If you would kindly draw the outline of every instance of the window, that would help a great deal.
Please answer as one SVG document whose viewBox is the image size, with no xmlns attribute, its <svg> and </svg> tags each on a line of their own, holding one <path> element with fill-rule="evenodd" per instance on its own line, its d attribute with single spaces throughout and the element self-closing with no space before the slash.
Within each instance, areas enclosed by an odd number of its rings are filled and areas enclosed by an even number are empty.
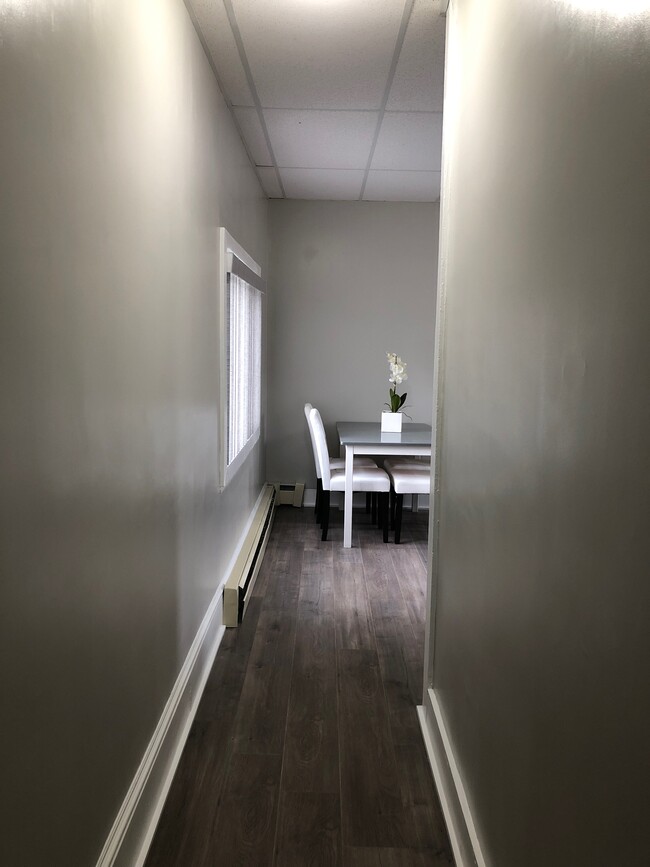
<svg viewBox="0 0 650 867">
<path fill-rule="evenodd" d="M 262 337 L 263 285 L 259 267 L 223 228 L 221 234 L 222 276 L 222 419 L 222 479 L 224 487 L 236 473 L 259 438 L 261 423 Z"/>
</svg>

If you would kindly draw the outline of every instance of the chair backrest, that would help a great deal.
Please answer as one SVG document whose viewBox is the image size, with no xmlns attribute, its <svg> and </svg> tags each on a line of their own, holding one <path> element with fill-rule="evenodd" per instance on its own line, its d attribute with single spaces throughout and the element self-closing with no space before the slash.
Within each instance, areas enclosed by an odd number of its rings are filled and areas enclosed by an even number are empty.
<svg viewBox="0 0 650 867">
<path fill-rule="evenodd" d="M 314 437 L 316 451 L 320 468 L 323 490 L 330 490 L 330 461 L 326 437 L 324 428 L 320 414 L 316 408 L 312 408 L 310 415 L 312 432 Z"/>
<path fill-rule="evenodd" d="M 310 403 L 306 403 L 304 409 L 305 414 L 307 421 L 313 452 L 315 467 L 317 478 L 321 479 L 320 463 L 318 457 L 310 414 L 313 407 Z"/>
</svg>

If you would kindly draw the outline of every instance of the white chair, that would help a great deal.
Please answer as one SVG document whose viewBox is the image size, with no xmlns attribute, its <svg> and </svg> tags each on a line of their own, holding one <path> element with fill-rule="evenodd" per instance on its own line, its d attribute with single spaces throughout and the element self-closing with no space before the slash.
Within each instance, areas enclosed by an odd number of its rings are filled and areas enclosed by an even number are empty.
<svg viewBox="0 0 650 867">
<path fill-rule="evenodd" d="M 383 460 L 383 468 L 390 474 L 393 469 L 415 469 L 430 472 L 431 468 L 431 461 L 430 457 L 422 458 L 413 458 L 399 456 Z M 394 529 L 395 503 L 394 501 L 395 493 L 392 489 L 390 510 L 391 518 L 391 529 Z M 418 494 L 412 494 L 412 511 L 418 512 Z"/>
<path fill-rule="evenodd" d="M 402 515 L 403 507 L 403 498 L 406 493 L 415 496 L 430 494 L 430 486 L 431 468 L 425 464 L 420 467 L 411 464 L 405 467 L 396 466 L 391 462 L 389 473 L 392 489 L 395 494 L 395 508 L 393 522 L 395 534 L 395 543 L 399 544 L 401 536 Z"/>
<path fill-rule="evenodd" d="M 330 491 L 345 492 L 345 467 L 332 469 L 324 428 L 318 409 L 312 408 L 310 415 L 311 427 L 314 436 L 317 456 L 320 467 L 322 486 L 322 505 L 321 512 L 322 540 L 326 542 L 329 523 Z M 353 467 L 353 492 L 378 493 L 379 497 L 381 521 L 384 542 L 388 542 L 388 503 L 390 488 L 390 480 L 386 472 L 376 466 L 362 466 L 355 461 Z"/>
<path fill-rule="evenodd" d="M 322 476 L 316 446 L 312 423 L 310 418 L 310 414 L 313 407 L 310 403 L 305 403 L 304 410 L 307 421 L 313 451 L 317 481 L 315 508 L 316 519 L 320 522 L 320 506 L 322 495 Z M 345 458 L 330 458 L 328 452 L 330 470 L 345 469 Z M 371 458 L 355 457 L 354 462 L 355 466 L 377 467 L 376 463 Z"/>
</svg>

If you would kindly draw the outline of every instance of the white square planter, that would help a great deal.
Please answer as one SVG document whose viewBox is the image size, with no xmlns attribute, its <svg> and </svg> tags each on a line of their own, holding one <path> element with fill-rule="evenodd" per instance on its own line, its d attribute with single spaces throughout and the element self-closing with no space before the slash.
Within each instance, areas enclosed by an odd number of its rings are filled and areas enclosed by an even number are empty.
<svg viewBox="0 0 650 867">
<path fill-rule="evenodd" d="M 381 432 L 402 432 L 402 427 L 403 413 L 399 412 L 383 411 L 381 418 Z"/>
</svg>

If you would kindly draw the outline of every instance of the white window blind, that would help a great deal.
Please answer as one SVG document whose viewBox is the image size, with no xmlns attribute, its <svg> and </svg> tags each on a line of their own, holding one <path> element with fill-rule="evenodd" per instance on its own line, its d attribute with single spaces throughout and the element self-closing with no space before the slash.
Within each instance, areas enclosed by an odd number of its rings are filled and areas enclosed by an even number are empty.
<svg viewBox="0 0 650 867">
<path fill-rule="evenodd" d="M 262 293 L 236 272 L 234 267 L 227 275 L 226 310 L 226 372 L 227 394 L 226 398 L 227 438 L 226 465 L 231 466 L 250 441 L 258 438 L 261 421 L 261 394 L 262 308 Z"/>
<path fill-rule="evenodd" d="M 261 410 L 263 371 L 262 347 L 265 285 L 261 275 L 261 268 L 247 252 L 228 232 L 224 226 L 219 229 L 220 361 L 219 373 L 220 389 L 220 482 L 223 489 L 231 481 L 245 463 L 262 434 L 262 419 Z"/>
</svg>

